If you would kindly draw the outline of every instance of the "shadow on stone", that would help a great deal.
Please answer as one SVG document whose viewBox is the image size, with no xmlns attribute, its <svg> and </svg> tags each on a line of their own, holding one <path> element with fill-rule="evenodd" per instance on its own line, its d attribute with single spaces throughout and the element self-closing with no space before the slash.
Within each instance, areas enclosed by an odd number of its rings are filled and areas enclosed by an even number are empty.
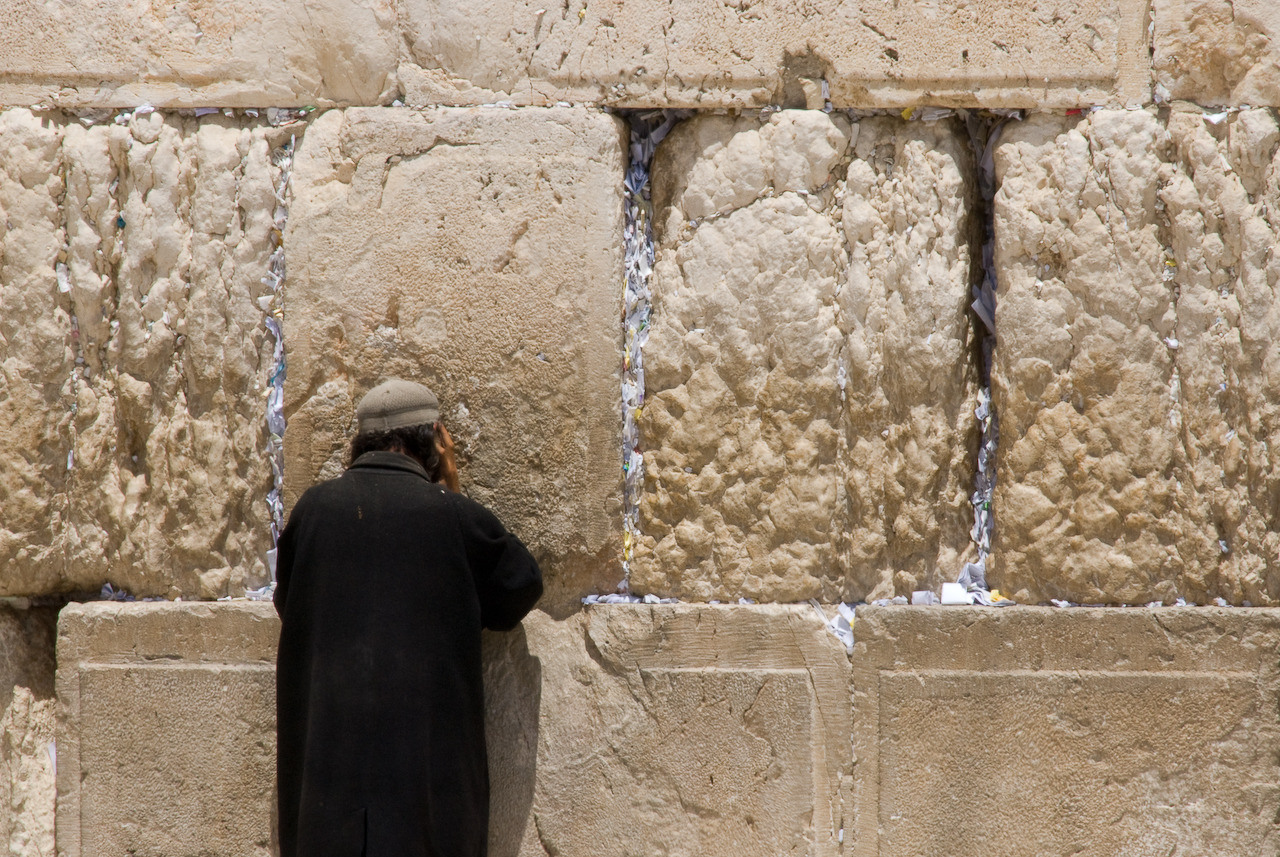
<svg viewBox="0 0 1280 857">
<path fill-rule="evenodd" d="M 16 607 L 0 604 L 0 808 L 0 843 L 4 843 L 4 853 L 53 854 L 54 841 L 55 777 L 53 762 L 53 746 L 56 703 L 54 697 L 54 660 L 56 607 Z"/>
<path fill-rule="evenodd" d="M 484 676 L 486 699 L 486 732 L 491 786 L 489 848 L 490 857 L 513 857 L 518 854 L 530 814 L 534 794 L 541 699 L 542 661 L 530 654 L 524 627 L 505 633 L 485 633 L 483 642 Z"/>
</svg>

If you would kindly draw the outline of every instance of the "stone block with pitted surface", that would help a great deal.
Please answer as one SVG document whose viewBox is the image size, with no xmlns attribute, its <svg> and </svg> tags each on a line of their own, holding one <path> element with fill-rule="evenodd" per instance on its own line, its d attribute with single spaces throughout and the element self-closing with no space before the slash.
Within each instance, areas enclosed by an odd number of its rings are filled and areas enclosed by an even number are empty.
<svg viewBox="0 0 1280 857">
<path fill-rule="evenodd" d="M 26 596 L 98 589 L 105 580 L 141 595 L 217 598 L 266 583 L 271 472 L 266 453 L 265 388 L 274 365 L 262 302 L 272 298 L 264 279 L 279 238 L 274 219 L 279 171 L 271 152 L 289 141 L 292 130 L 219 114 L 198 118 L 138 110 L 117 122 L 83 124 L 75 116 L 16 108 L 0 111 L 0 359 L 0 420 L 7 427 L 0 468 L 5 513 L 0 525 L 0 594 Z"/>
<path fill-rule="evenodd" d="M 1280 127 L 1272 110 L 1256 109 L 1219 117 L 1185 112 L 1101 111 L 1078 117 L 1035 117 L 1008 127 L 996 150 L 995 261 L 1000 285 L 994 384 L 1001 433 L 995 506 L 998 524 L 993 582 L 1025 601 L 1058 598 L 1089 603 L 1225 599 L 1232 604 L 1280 602 L 1276 497 L 1280 491 L 1280 374 L 1276 354 L 1280 315 L 1274 288 L 1280 273 L 1280 256 L 1276 252 Z"/>
<path fill-rule="evenodd" d="M 909 122 L 883 116 L 856 120 L 814 111 L 780 111 L 765 119 L 704 116 L 679 125 L 657 151 L 654 167 L 656 242 L 652 334 L 645 353 L 647 398 L 640 426 L 647 450 L 640 541 L 632 580 L 635 588 L 689 599 L 854 600 L 933 586 L 954 575 L 971 550 L 968 529 L 977 378 L 969 354 L 973 168 L 963 127 L 949 121 Z"/>
</svg>

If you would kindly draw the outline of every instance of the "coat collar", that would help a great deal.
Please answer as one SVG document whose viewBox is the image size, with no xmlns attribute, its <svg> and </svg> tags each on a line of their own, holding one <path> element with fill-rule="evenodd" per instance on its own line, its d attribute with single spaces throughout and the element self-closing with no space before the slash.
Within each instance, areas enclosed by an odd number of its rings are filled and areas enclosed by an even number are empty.
<svg viewBox="0 0 1280 857">
<path fill-rule="evenodd" d="M 430 482 L 430 477 L 421 464 L 409 456 L 401 453 L 389 451 L 373 451 L 362 454 L 352 465 L 350 469 L 366 469 L 397 470 L 415 474 Z"/>
</svg>

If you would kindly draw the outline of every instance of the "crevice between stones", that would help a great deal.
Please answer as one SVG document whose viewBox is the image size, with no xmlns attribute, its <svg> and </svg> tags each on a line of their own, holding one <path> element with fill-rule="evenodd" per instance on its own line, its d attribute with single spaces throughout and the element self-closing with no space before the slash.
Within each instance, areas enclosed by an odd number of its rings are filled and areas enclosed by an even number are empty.
<svg viewBox="0 0 1280 857">
<path fill-rule="evenodd" d="M 974 523 L 970 535 L 977 549 L 977 562 L 966 564 L 961 574 L 961 582 L 987 589 L 985 576 L 995 528 L 995 517 L 992 502 L 996 477 L 996 455 L 999 439 L 998 417 L 992 401 L 991 376 L 996 342 L 996 308 L 997 276 L 994 255 L 995 246 L 994 201 L 996 186 L 994 153 L 1004 127 L 1009 121 L 1022 119 L 1019 111 L 964 111 L 964 117 L 975 159 L 975 170 L 978 183 L 975 218 L 980 224 L 980 234 L 970 239 L 980 243 L 970 255 L 980 266 L 973 279 L 973 313 L 980 386 L 975 417 L 979 423 L 980 435 L 975 464 L 975 486 L 970 499 L 973 507 Z"/>
<path fill-rule="evenodd" d="M 621 376 L 623 503 L 623 578 L 618 587 L 619 596 L 630 596 L 631 562 L 639 532 L 639 500 L 643 490 L 644 464 L 637 422 L 643 409 L 645 389 L 643 349 L 649 335 L 651 290 L 650 283 L 655 258 L 650 173 L 654 150 L 686 112 L 673 110 L 643 110 L 619 114 L 630 124 L 629 161 L 624 180 L 624 226 L 623 363 Z"/>
<path fill-rule="evenodd" d="M 275 245 L 268 261 L 268 270 L 262 281 L 270 290 L 270 298 L 263 302 L 264 324 L 274 341 L 271 373 L 269 377 L 266 403 L 267 451 L 273 478 L 273 486 L 266 498 L 270 513 L 271 547 L 267 553 L 267 564 L 270 574 L 270 584 L 259 591 L 263 596 L 275 590 L 278 540 L 284 525 L 284 509 L 282 499 L 284 479 L 284 459 L 283 436 L 286 426 L 283 410 L 283 395 L 286 372 L 286 358 L 282 325 L 284 316 L 283 289 L 286 273 L 283 236 L 288 216 L 288 196 L 293 158 L 296 147 L 296 135 L 292 135 L 289 143 L 272 151 L 272 161 L 279 171 L 278 181 L 274 189 L 275 198 L 273 240 Z"/>
</svg>

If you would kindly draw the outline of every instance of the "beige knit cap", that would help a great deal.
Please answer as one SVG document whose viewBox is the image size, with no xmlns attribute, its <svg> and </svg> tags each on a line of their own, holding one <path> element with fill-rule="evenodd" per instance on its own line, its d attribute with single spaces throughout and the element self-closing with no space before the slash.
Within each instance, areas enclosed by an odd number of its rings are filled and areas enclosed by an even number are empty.
<svg viewBox="0 0 1280 857">
<path fill-rule="evenodd" d="M 412 382 L 399 379 L 392 379 L 378 385 L 367 393 L 358 404 L 356 411 L 359 433 L 391 430 L 415 425 L 435 423 L 440 417 L 439 401 L 435 394 L 425 386 Z"/>
</svg>

